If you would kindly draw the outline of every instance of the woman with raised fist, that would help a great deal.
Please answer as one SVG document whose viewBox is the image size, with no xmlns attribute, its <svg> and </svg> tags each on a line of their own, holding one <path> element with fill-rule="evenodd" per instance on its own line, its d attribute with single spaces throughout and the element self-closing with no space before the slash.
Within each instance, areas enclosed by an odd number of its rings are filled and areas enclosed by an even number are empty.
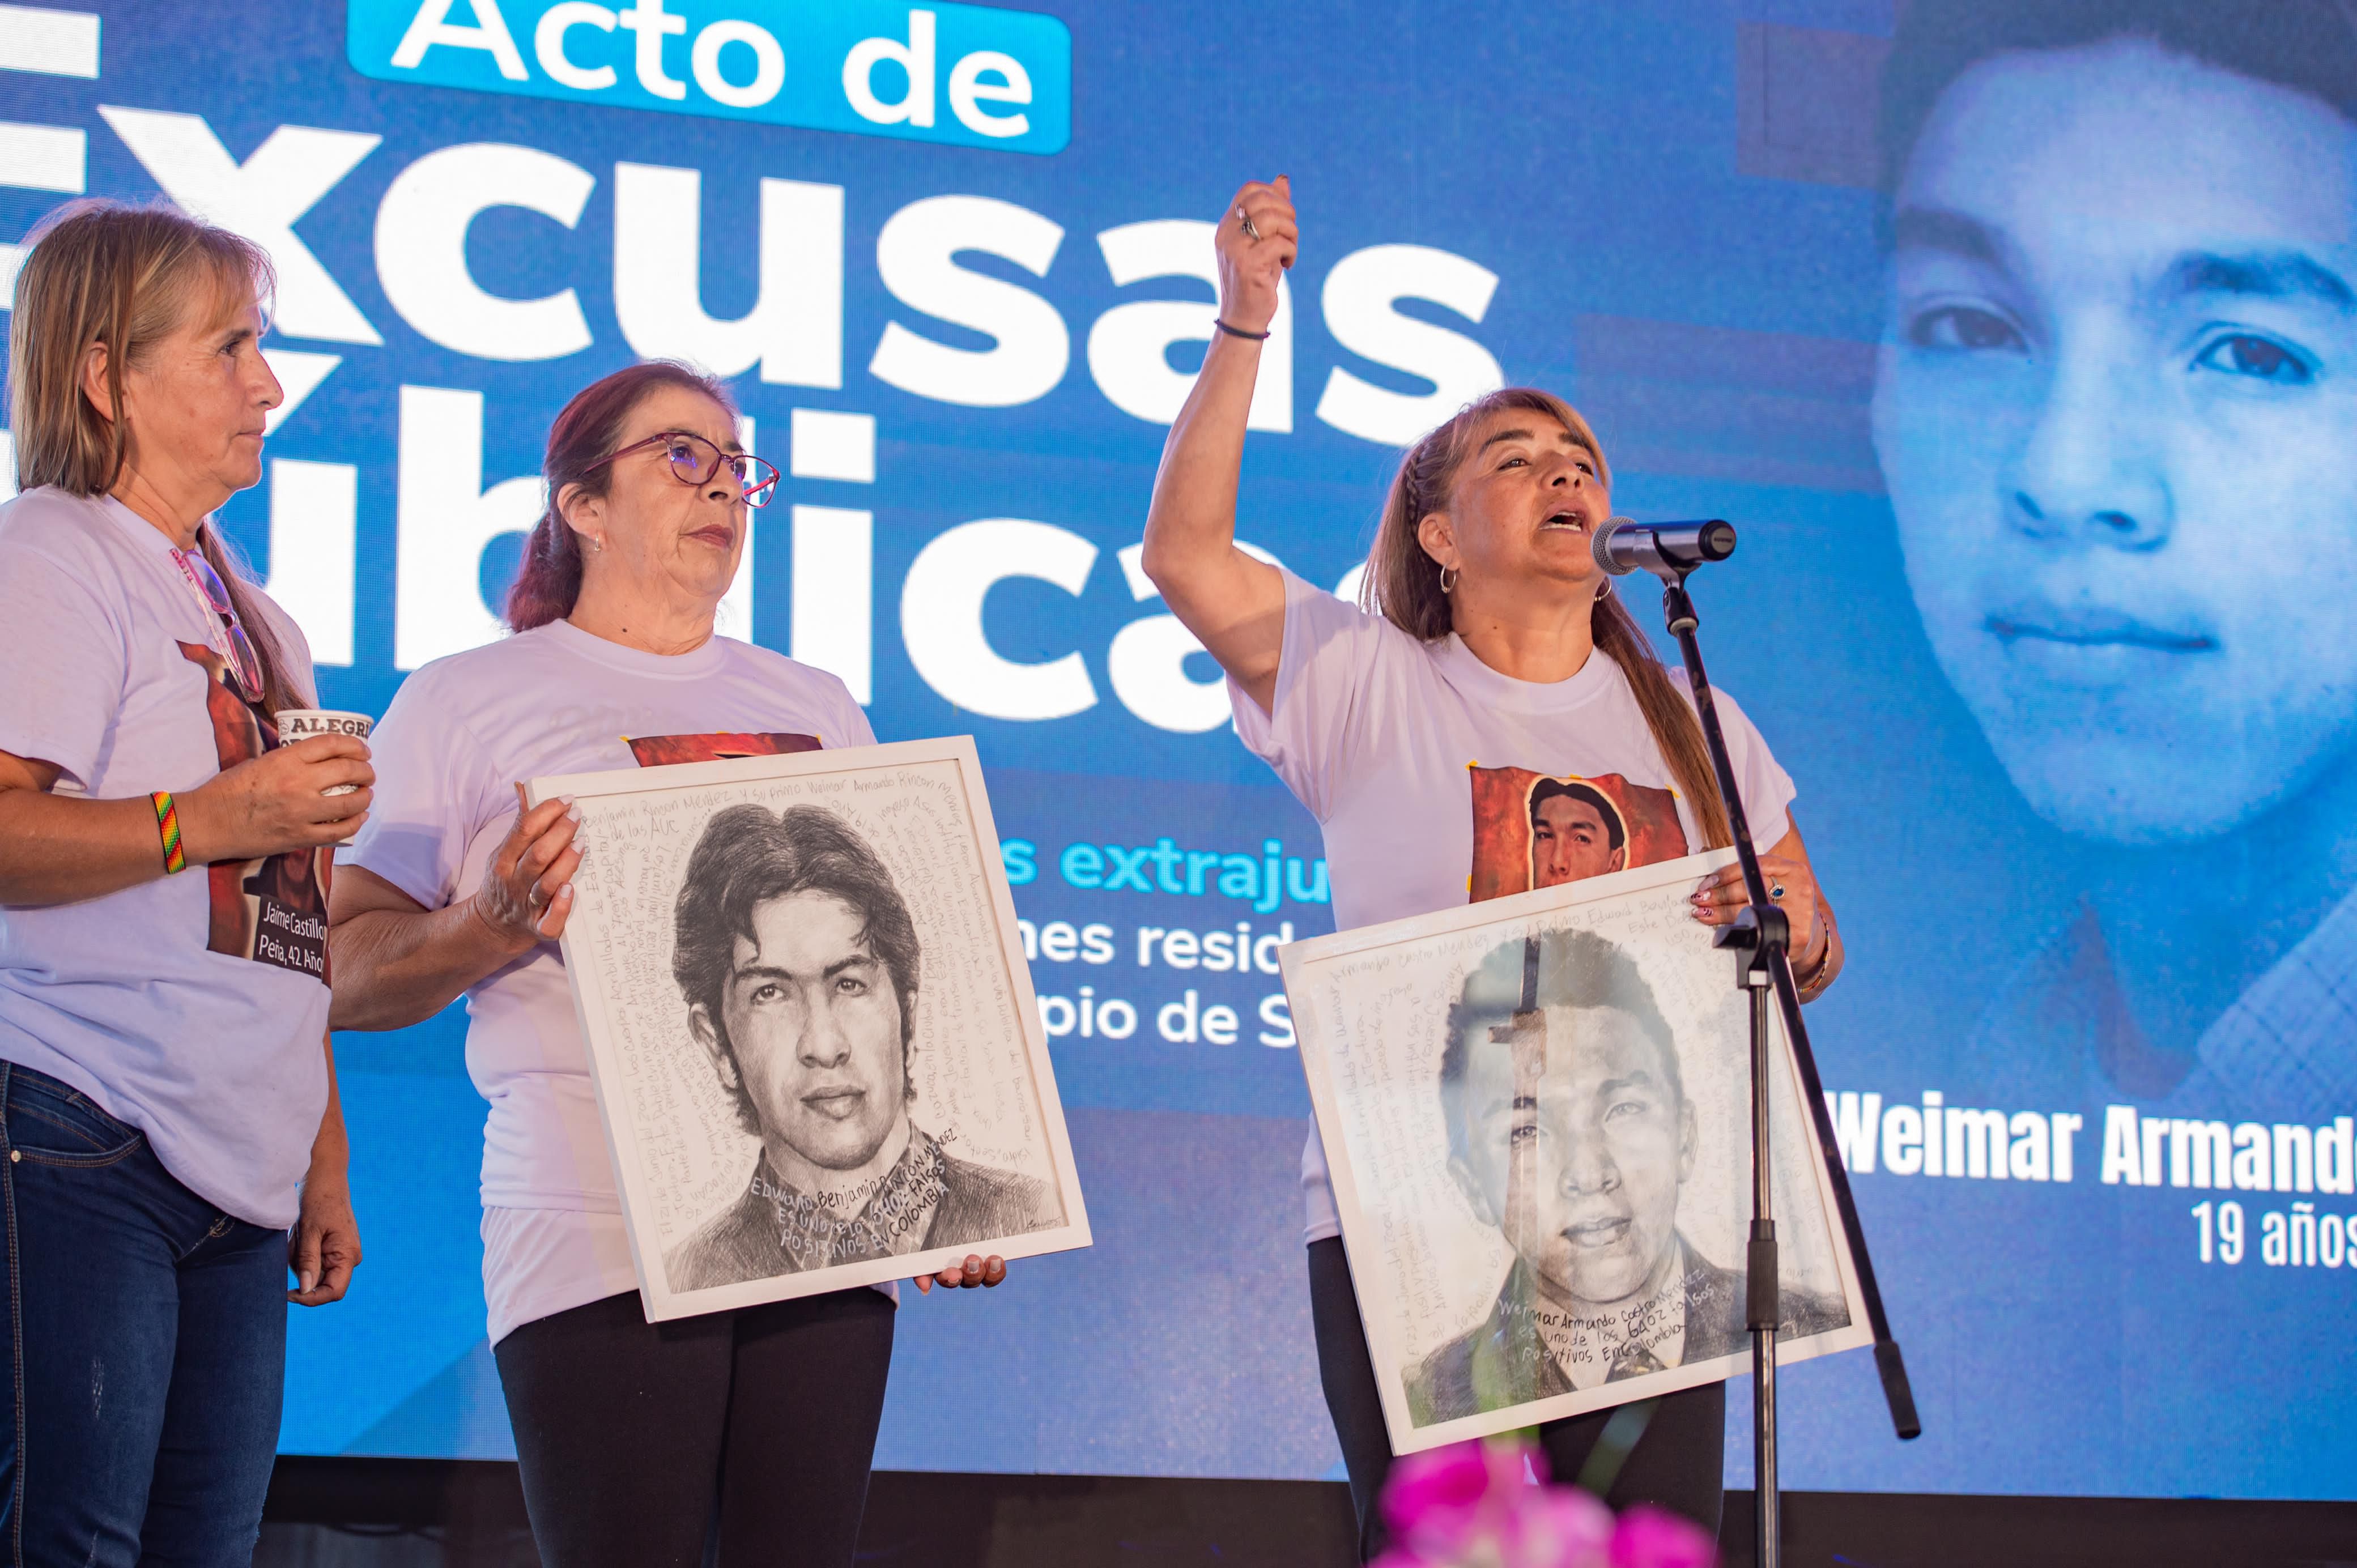
<svg viewBox="0 0 2357 1568">
<path fill-rule="evenodd" d="M 1571 407 L 1546 392 L 1512 388 L 1489 393 L 1416 441 L 1405 455 L 1385 500 L 1360 605 L 1351 605 L 1240 549 L 1233 540 L 1240 467 L 1259 356 L 1299 238 L 1288 180 L 1239 189 L 1217 226 L 1221 314 L 1199 378 L 1169 435 L 1146 532 L 1144 566 L 1174 612 L 1227 671 L 1238 732 L 1322 824 L 1338 929 L 1402 918 L 1609 867 L 1668 860 L 1731 843 L 1727 816 L 1682 672 L 1665 670 L 1592 558 L 1593 533 L 1610 518 L 1609 472 L 1595 434 Z M 1541 1434 L 1556 1477 L 1596 1484 L 1612 1504 L 1654 1501 L 1717 1530 L 1722 1489 L 1724 1386 L 1715 1382 L 1649 1402 L 1546 1423 Z M 1303 1160 L 1312 1305 L 1324 1388 L 1350 1475 L 1365 1555 L 1381 1549 L 1376 1503 L 1392 1455 L 1321 1145 L 1313 1129 Z M 1791 921 L 1793 967 L 1805 999 L 1821 993 L 1840 970 L 1842 946 L 1788 811 L 1794 789 L 1751 725 L 1722 692 L 1717 697 L 1764 870 Z M 1526 791 L 1531 839 L 1592 829 L 1607 840 L 1598 854 L 1552 855 L 1539 882 L 1534 852 L 1487 865 L 1475 817 L 1475 773 L 1512 774 Z M 1630 1269 L 1628 1307 L 1663 1323 L 1683 1316 L 1673 1273 Z M 1724 925 L 1745 905 L 1744 887 L 1734 866 L 1704 878 L 1691 898 L 1696 920 Z M 1532 1369 L 1540 1396 L 1594 1385 L 1593 1368 L 1556 1364 L 1550 1350 Z M 1609 1215 L 1568 1238 L 1573 1247 L 1621 1244 Z M 1591 1162 L 1564 1160 L 1565 1183 L 1595 1186 L 1609 1209 L 1613 1176 L 1582 1177 Z M 1591 794 L 1613 806 L 1609 823 L 1553 808 Z M 1652 1362 L 1677 1365 L 1682 1339 L 1657 1334 L 1644 1347 Z M 1538 799 L 1548 779 L 1583 787 Z"/>
</svg>

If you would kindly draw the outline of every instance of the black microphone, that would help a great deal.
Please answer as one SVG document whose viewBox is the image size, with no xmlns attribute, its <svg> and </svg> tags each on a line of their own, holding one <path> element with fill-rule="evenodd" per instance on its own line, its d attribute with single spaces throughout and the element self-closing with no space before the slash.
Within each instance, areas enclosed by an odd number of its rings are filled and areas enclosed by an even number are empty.
<svg viewBox="0 0 2357 1568">
<path fill-rule="evenodd" d="M 1592 553 L 1597 564 L 1609 575 L 1622 575 L 1641 568 L 1666 577 L 1680 577 L 1704 564 L 1727 559 L 1736 548 L 1737 535 L 1732 524 L 1721 520 L 1642 524 L 1625 517 L 1615 517 L 1597 532 L 1592 540 Z"/>
</svg>

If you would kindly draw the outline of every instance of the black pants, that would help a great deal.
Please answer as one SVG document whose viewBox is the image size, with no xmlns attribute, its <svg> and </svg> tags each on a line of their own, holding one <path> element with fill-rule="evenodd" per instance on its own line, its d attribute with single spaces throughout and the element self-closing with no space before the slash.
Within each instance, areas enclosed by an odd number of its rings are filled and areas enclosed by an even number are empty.
<svg viewBox="0 0 2357 1568">
<path fill-rule="evenodd" d="M 1308 1248 L 1313 1316 L 1324 1391 L 1344 1457 L 1359 1525 L 1361 1561 L 1371 1561 L 1384 1545 L 1378 1499 L 1393 1459 L 1369 1349 L 1343 1244 L 1338 1238 L 1311 1242 Z M 1663 1396 L 1604 1497 L 1616 1510 L 1640 1501 L 1652 1504 L 1691 1519 L 1717 1537 L 1723 1498 L 1725 1385 L 1715 1383 Z M 1577 1477 L 1615 1412 L 1609 1410 L 1544 1423 L 1538 1432 L 1555 1479 L 1567 1483 Z"/>
<path fill-rule="evenodd" d="M 719 1567 L 844 1568 L 853 1561 L 885 1394 L 896 1312 L 890 1298 L 860 1288 L 650 1326 L 635 1294 L 617 1295 L 522 1326 L 494 1348 L 515 1438 L 534 1541 L 545 1568 L 699 1568 L 715 1530 Z"/>
</svg>

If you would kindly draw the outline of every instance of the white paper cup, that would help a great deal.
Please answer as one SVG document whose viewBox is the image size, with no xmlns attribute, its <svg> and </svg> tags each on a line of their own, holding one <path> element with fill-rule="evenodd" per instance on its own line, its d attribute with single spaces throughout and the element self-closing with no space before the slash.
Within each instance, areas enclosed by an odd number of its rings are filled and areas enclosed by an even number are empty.
<svg viewBox="0 0 2357 1568">
<path fill-rule="evenodd" d="M 293 709 L 278 711 L 274 716 L 282 746 L 317 736 L 346 735 L 364 741 L 372 729 L 373 719 L 366 714 L 340 710 Z M 358 786 L 344 785 L 323 789 L 322 794 L 337 795 L 353 792 Z"/>
</svg>

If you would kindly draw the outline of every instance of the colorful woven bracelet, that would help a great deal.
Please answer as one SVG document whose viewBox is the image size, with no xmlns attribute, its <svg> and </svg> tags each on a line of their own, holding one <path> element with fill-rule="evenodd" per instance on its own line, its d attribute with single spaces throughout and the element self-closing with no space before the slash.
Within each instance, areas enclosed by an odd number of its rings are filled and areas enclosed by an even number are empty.
<svg viewBox="0 0 2357 1568">
<path fill-rule="evenodd" d="M 152 791 L 151 799 L 163 847 L 165 869 L 167 875 L 182 872 L 187 865 L 175 803 L 170 791 Z"/>
</svg>

